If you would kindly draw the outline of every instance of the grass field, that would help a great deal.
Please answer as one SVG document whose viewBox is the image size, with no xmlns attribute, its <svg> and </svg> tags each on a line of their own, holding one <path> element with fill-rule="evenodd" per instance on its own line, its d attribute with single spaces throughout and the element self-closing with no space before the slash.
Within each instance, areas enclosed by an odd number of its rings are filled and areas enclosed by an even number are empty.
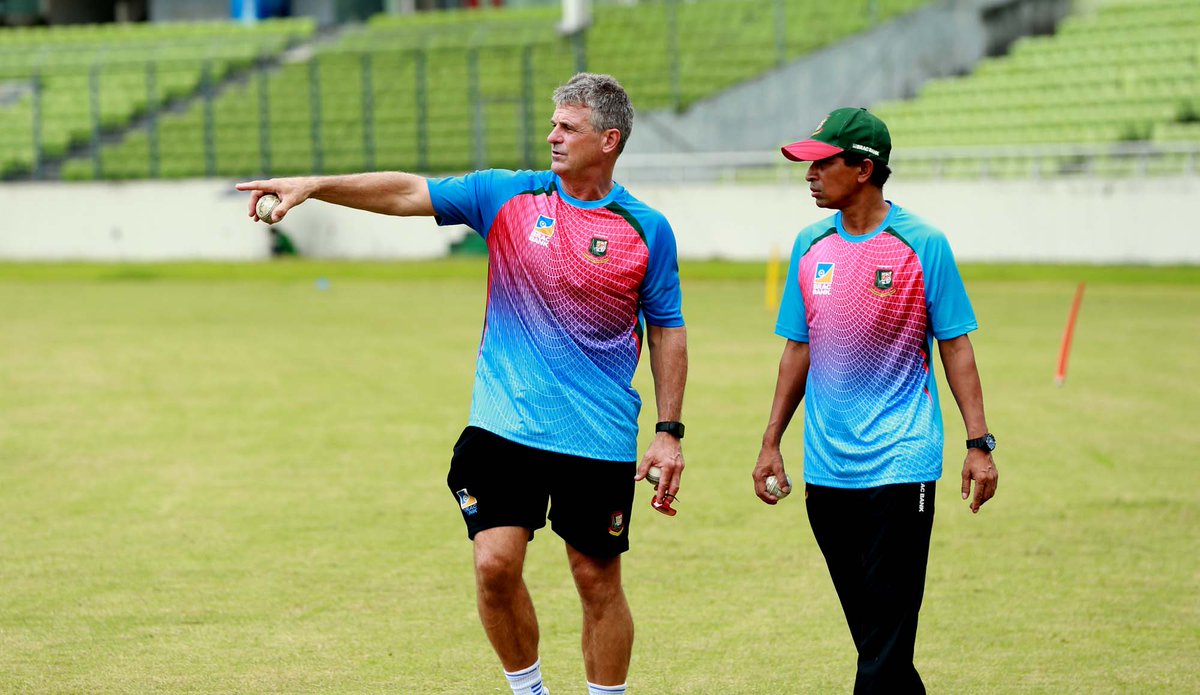
<svg viewBox="0 0 1200 695">
<path fill-rule="evenodd" d="M 448 263 L 0 267 L 0 693 L 502 693 L 508 691 L 475 615 L 470 545 L 444 480 L 450 448 L 465 422 L 484 300 L 484 265 Z M 973 517 L 957 494 L 963 424 L 943 384 L 948 445 L 916 661 L 932 693 L 1175 693 L 1200 691 L 1200 425 L 1200 269 L 985 267 L 964 270 L 982 328 L 974 336 L 1001 475 L 998 496 Z M 696 263 L 683 268 L 692 367 L 685 408 L 687 468 L 677 518 L 667 519 L 648 510 L 649 485 L 638 491 L 624 580 L 638 626 L 630 693 L 730 694 L 850 692 L 853 647 L 799 497 L 771 508 L 756 501 L 749 482 L 783 344 L 763 303 L 762 267 Z M 560 540 L 546 531 L 531 546 L 527 578 L 541 617 L 543 673 L 555 695 L 583 692 L 578 607 Z M 1079 280 L 1089 281 L 1065 388 L 1052 384 L 1068 304 Z M 799 421 L 784 442 L 793 477 L 801 470 Z M 636 382 L 649 404 L 652 396 L 645 359 Z"/>
</svg>

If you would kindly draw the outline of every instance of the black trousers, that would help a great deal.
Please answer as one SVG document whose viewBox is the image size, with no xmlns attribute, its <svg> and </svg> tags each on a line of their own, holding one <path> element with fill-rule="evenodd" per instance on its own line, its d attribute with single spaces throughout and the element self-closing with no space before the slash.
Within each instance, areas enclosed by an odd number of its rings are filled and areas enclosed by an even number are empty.
<svg viewBox="0 0 1200 695">
<path fill-rule="evenodd" d="M 806 485 L 806 507 L 814 535 L 825 559 L 858 652 L 857 672 L 854 691 L 855 695 L 926 693 L 913 661 L 918 615 L 922 603 L 934 510 L 935 482 L 925 482 L 854 490 Z"/>
</svg>

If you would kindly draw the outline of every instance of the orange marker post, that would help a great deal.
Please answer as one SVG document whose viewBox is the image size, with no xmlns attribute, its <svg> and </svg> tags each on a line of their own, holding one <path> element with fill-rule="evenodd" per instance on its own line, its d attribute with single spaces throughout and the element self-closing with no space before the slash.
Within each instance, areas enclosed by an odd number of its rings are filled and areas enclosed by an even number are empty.
<svg viewBox="0 0 1200 695">
<path fill-rule="evenodd" d="M 1065 381 L 1069 356 L 1074 330 L 1081 304 L 1086 284 L 1081 282 L 1077 288 L 1067 322 L 1061 346 L 1055 380 L 1058 387 L 1062 387 Z"/>
</svg>

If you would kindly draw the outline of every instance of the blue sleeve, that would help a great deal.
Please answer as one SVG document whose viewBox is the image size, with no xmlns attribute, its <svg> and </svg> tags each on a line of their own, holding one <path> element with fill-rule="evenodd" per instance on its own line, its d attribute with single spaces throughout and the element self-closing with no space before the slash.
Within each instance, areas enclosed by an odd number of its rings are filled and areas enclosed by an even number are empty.
<svg viewBox="0 0 1200 695">
<path fill-rule="evenodd" d="M 665 218 L 657 216 L 654 224 L 647 225 L 647 240 L 649 253 L 647 270 L 641 286 L 640 302 L 643 315 L 647 324 L 662 327 L 680 327 L 684 325 L 681 305 L 682 301 L 678 269 L 677 248 L 673 231 Z"/>
<path fill-rule="evenodd" d="M 977 329 L 977 321 L 951 249 L 945 236 L 939 232 L 930 235 L 925 244 L 921 260 L 923 270 L 925 275 L 927 312 L 929 317 L 930 331 L 937 340 L 946 340 L 959 337 Z"/>
<path fill-rule="evenodd" d="M 786 282 L 782 297 L 775 329 L 776 334 L 791 340 L 805 343 L 809 342 L 809 333 L 805 306 L 799 278 L 798 267 L 808 244 L 807 235 L 802 231 L 797 237 L 791 253 Z"/>
<path fill-rule="evenodd" d="M 515 172 L 500 170 L 484 170 L 460 176 L 428 180 L 428 189 L 438 225 L 467 225 L 485 238 L 500 208 L 510 195 L 504 195 L 505 184 L 513 183 Z"/>
</svg>

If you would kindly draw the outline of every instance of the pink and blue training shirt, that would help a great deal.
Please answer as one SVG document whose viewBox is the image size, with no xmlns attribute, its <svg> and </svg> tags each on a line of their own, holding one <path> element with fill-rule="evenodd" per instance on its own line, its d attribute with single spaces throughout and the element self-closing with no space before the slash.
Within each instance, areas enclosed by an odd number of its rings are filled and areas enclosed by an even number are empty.
<svg viewBox="0 0 1200 695">
<path fill-rule="evenodd" d="M 580 201 L 564 193 L 554 172 L 486 170 L 458 177 L 428 180 L 429 190 L 439 225 L 469 225 L 487 241 L 489 260 L 488 296 L 469 423 L 521 444 L 545 450 L 602 460 L 633 461 L 637 458 L 637 421 L 642 401 L 631 383 L 641 352 L 642 322 L 659 327 L 683 326 L 675 238 L 665 217 L 632 196 L 619 183 L 600 201 Z"/>
<path fill-rule="evenodd" d="M 947 240 L 942 233 L 894 203 L 878 229 L 861 236 L 850 235 L 844 229 L 840 212 L 799 232 L 793 250 L 775 333 L 791 340 L 810 344 L 810 366 L 805 391 L 804 480 L 811 484 L 842 488 L 859 488 L 937 480 L 941 474 L 944 437 L 931 354 L 934 339 L 952 339 L 977 329 L 977 322 Z"/>
</svg>

